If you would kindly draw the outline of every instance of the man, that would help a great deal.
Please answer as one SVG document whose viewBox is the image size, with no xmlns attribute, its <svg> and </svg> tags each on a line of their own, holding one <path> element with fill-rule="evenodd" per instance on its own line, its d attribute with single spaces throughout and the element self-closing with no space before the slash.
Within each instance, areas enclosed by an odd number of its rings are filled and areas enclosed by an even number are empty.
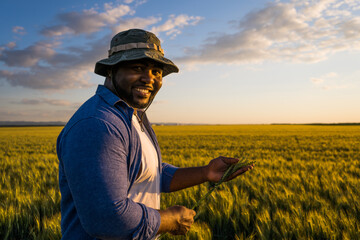
<svg viewBox="0 0 360 240">
<path fill-rule="evenodd" d="M 221 157 L 213 160 L 206 166 L 190 168 L 178 168 L 162 162 L 159 146 L 145 112 L 162 86 L 162 77 L 179 70 L 175 64 L 164 56 L 159 39 L 152 33 L 138 29 L 131 29 L 114 35 L 110 45 L 109 57 L 96 63 L 95 73 L 106 77 L 104 85 L 99 85 L 96 94 L 81 106 L 58 136 L 57 149 L 59 160 L 59 183 L 62 196 L 61 203 L 61 223 L 63 239 L 153 239 L 159 234 L 167 232 L 174 234 L 185 234 L 193 223 L 194 211 L 182 206 L 173 206 L 160 211 L 160 192 L 172 192 L 209 181 L 219 181 L 226 169 L 232 164 L 237 163 L 237 159 Z M 233 178 L 254 167 L 247 166 L 234 173 Z"/>
</svg>

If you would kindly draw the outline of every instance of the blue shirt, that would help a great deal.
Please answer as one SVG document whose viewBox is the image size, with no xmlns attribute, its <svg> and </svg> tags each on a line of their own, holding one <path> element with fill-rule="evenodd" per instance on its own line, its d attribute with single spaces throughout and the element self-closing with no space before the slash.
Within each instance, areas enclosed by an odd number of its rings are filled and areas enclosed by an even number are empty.
<svg viewBox="0 0 360 240">
<path fill-rule="evenodd" d="M 57 141 L 57 152 L 59 160 L 59 184 L 62 197 L 61 202 L 61 217 L 62 239 L 152 239 L 156 234 L 160 225 L 160 216 L 159 212 L 140 203 L 134 202 L 127 197 L 128 192 L 135 180 L 140 168 L 141 160 L 141 147 L 140 140 L 135 128 L 130 124 L 134 110 L 104 86 L 99 85 L 96 94 L 82 105 L 68 122 L 60 134 Z M 161 178 L 161 192 L 169 192 L 170 182 L 177 168 L 162 162 L 159 146 L 154 133 L 145 115 L 144 125 L 151 137 L 159 157 Z"/>
</svg>

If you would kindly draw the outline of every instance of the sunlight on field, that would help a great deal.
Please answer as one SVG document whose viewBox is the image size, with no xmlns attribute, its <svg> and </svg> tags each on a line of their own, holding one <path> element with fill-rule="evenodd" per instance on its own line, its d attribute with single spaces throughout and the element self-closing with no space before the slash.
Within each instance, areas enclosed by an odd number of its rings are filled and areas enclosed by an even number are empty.
<svg viewBox="0 0 360 240">
<path fill-rule="evenodd" d="M 254 170 L 237 179 L 222 185 L 199 208 L 199 217 L 186 237 L 174 237 L 167 235 L 162 239 L 360 239 L 360 126 L 313 126 L 229 125 L 227 126 L 154 126 L 161 147 L 163 160 L 178 166 L 199 166 L 220 155 L 235 157 L 246 157 L 257 162 Z M 0 239 L 60 239 L 60 195 L 58 189 L 58 171 L 55 142 L 62 127 L 21 127 L 17 128 L 0 128 L 0 169 L 1 173 L 0 206 Z M 209 183 L 185 190 L 168 194 L 162 194 L 162 208 L 177 204 L 192 207 L 199 198 L 208 191 Z"/>
</svg>

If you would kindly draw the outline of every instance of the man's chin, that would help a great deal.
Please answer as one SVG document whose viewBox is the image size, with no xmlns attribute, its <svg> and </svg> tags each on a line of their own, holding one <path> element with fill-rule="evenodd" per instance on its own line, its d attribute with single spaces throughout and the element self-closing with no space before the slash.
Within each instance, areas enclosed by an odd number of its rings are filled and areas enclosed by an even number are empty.
<svg viewBox="0 0 360 240">
<path fill-rule="evenodd" d="M 125 101 L 132 107 L 138 109 L 145 109 L 150 103 L 151 105 L 152 99 L 153 97 L 151 96 L 147 98 L 138 98 L 132 97 L 134 98 L 129 99 L 129 101 Z"/>
<path fill-rule="evenodd" d="M 144 109 L 148 106 L 150 101 L 145 101 L 147 102 L 139 102 L 132 104 L 132 107 L 139 109 Z"/>
</svg>

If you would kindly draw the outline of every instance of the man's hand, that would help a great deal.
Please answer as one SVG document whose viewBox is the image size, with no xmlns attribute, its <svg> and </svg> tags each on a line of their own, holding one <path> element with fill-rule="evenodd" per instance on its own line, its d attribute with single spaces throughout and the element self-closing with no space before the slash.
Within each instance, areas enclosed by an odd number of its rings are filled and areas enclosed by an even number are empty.
<svg viewBox="0 0 360 240">
<path fill-rule="evenodd" d="M 189 230 L 194 221 L 194 217 L 196 214 L 196 212 L 183 206 L 179 206 L 177 205 L 168 208 L 165 210 L 159 210 L 159 211 L 161 218 L 161 222 L 160 227 L 158 231 L 158 234 L 168 232 L 174 235 L 185 235 Z"/>
<path fill-rule="evenodd" d="M 222 177 L 230 165 L 235 164 L 239 161 L 239 159 L 233 158 L 224 157 L 220 156 L 220 157 L 214 159 L 210 161 L 210 163 L 205 167 L 204 172 L 205 177 L 207 181 L 214 182 L 218 182 Z M 254 167 L 253 163 L 252 165 L 245 166 L 241 168 L 230 176 L 227 180 L 228 181 L 240 175 L 253 168 Z"/>
<path fill-rule="evenodd" d="M 213 182 L 217 182 L 221 179 L 223 175 L 230 165 L 235 164 L 239 161 L 239 159 L 224 157 L 221 156 L 212 160 L 211 160 L 209 164 L 204 166 L 199 167 L 179 168 L 176 171 L 171 182 L 170 187 L 170 192 L 176 191 L 196 185 L 201 184 L 208 181 Z M 254 164 L 250 164 L 252 165 L 245 166 L 234 173 L 227 179 L 227 181 L 232 179 L 253 168 Z"/>
</svg>

